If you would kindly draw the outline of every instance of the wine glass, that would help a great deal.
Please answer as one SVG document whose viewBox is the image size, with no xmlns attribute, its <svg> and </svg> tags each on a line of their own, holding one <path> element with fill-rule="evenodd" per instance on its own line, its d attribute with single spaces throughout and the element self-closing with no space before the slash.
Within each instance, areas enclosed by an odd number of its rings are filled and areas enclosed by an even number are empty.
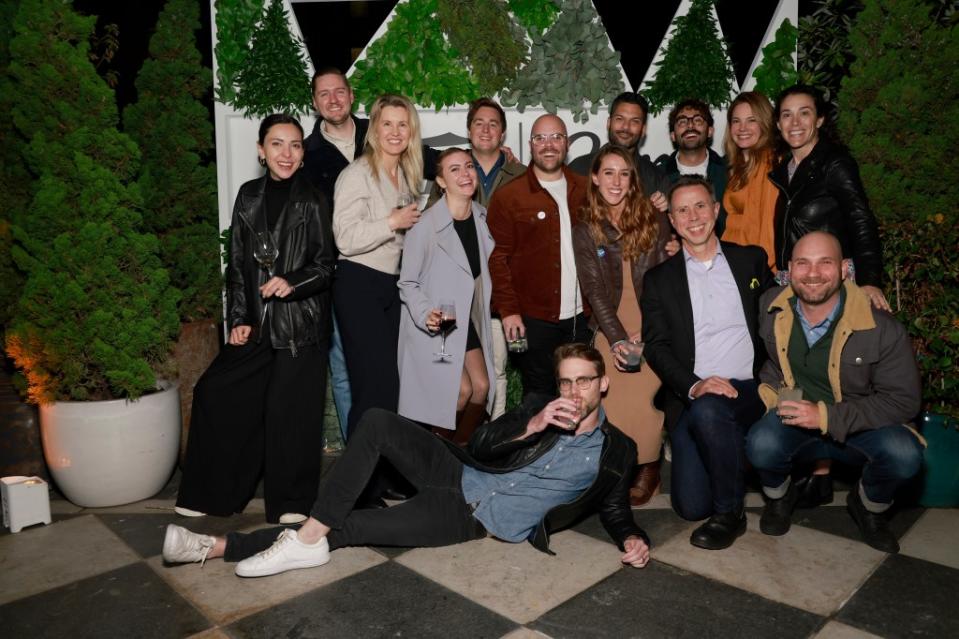
<svg viewBox="0 0 959 639">
<path fill-rule="evenodd" d="M 400 192 L 397 197 L 397 201 L 396 208 L 400 209 L 408 206 L 414 202 L 414 198 L 412 194 L 408 192 Z"/>
<path fill-rule="evenodd" d="M 453 356 L 446 351 L 446 339 L 449 333 L 456 328 L 456 318 L 455 303 L 451 300 L 441 300 L 438 306 L 440 313 L 440 317 L 439 330 L 442 336 L 442 342 L 441 351 L 433 353 L 435 357 L 439 358 L 439 361 L 444 361 L 451 360 Z"/>
<path fill-rule="evenodd" d="M 256 234 L 253 251 L 254 257 L 262 268 L 266 270 L 270 280 L 274 276 L 273 272 L 273 268 L 279 252 L 271 233 L 267 232 L 260 232 Z"/>
<path fill-rule="evenodd" d="M 433 181 L 425 179 L 421 181 L 420 191 L 420 195 L 417 201 L 417 207 L 420 211 L 424 211 L 427 207 L 433 186 Z"/>
</svg>

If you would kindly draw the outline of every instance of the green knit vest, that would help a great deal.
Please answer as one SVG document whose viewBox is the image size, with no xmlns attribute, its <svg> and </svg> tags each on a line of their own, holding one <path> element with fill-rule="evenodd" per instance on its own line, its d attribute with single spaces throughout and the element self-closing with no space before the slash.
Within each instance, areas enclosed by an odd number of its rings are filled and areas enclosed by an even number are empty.
<svg viewBox="0 0 959 639">
<path fill-rule="evenodd" d="M 834 404 L 834 398 L 828 375 L 830 351 L 836 326 L 842 316 L 843 308 L 840 309 L 825 335 L 810 348 L 807 344 L 798 310 L 794 304 L 793 311 L 794 320 L 788 347 L 787 355 L 795 380 L 795 385 L 803 390 L 803 399 L 814 402 L 822 401 L 828 405 Z M 839 302 L 841 306 L 845 300 L 843 295 Z"/>
</svg>

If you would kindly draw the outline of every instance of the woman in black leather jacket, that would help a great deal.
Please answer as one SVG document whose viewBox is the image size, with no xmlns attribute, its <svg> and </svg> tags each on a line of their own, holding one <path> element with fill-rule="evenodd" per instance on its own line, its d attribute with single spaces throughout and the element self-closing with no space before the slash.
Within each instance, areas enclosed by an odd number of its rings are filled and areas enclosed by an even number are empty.
<svg viewBox="0 0 959 639">
<path fill-rule="evenodd" d="M 853 261 L 856 282 L 869 296 L 875 307 L 890 310 L 881 289 L 883 274 L 882 255 L 877 222 L 869 207 L 856 162 L 842 146 L 825 141 L 821 134 L 825 120 L 825 103 L 817 89 L 803 85 L 795 85 L 784 90 L 777 98 L 775 112 L 776 125 L 789 151 L 769 177 L 780 191 L 775 218 L 776 265 L 780 272 L 786 270 L 795 241 L 811 231 L 826 231 L 836 236 L 842 245 L 844 257 Z"/>
<path fill-rule="evenodd" d="M 297 120 L 284 114 L 273 114 L 261 122 L 257 147 L 261 165 L 267 167 L 267 175 L 241 185 L 235 204 L 231 232 L 231 248 L 227 274 L 227 306 L 228 344 L 195 386 L 191 426 L 176 511 L 185 516 L 208 514 L 226 516 L 242 511 L 254 491 L 262 470 L 264 477 L 267 522 L 294 523 L 304 520 L 315 498 L 320 472 L 328 342 L 331 330 L 330 289 L 335 261 L 328 203 L 302 172 L 303 131 Z M 253 256 L 257 234 L 269 234 L 278 250 L 271 276 Z"/>
</svg>

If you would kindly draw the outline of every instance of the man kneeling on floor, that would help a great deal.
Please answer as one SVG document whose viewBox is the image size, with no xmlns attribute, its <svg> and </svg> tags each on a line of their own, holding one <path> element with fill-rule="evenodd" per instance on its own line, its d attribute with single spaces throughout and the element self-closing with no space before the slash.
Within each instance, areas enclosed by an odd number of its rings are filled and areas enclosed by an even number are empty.
<svg viewBox="0 0 959 639">
<path fill-rule="evenodd" d="M 624 552 L 621 562 L 643 568 L 649 560 L 649 539 L 634 522 L 629 503 L 629 490 L 636 450 L 632 441 L 606 420 L 600 401 L 608 385 L 601 354 L 585 344 L 566 344 L 557 348 L 554 359 L 560 398 L 530 394 L 518 408 L 476 430 L 466 452 L 401 417 L 375 408 L 365 414 L 342 457 L 330 471 L 307 520 L 298 530 L 281 527 L 216 537 L 194 533 L 176 525 L 167 526 L 162 558 L 170 563 L 195 562 L 217 557 L 239 562 L 234 572 L 241 577 L 257 577 L 326 564 L 335 548 L 370 545 L 420 547 L 452 545 L 491 535 L 508 542 L 528 541 L 536 548 L 549 554 L 549 535 L 597 509 L 606 530 Z M 391 462 L 417 489 L 415 496 L 390 508 L 353 510 L 381 456 Z"/>
<path fill-rule="evenodd" d="M 921 389 L 915 360 L 906 329 L 887 312 L 873 308 L 868 297 L 847 277 L 848 261 L 843 260 L 840 244 L 833 235 L 814 231 L 796 242 L 789 266 L 791 286 L 769 290 L 761 300 L 760 332 L 770 356 L 760 374 L 760 394 L 770 411 L 749 430 L 746 447 L 749 460 L 757 470 L 768 500 L 759 522 L 762 533 L 781 536 L 789 530 L 798 492 L 789 477 L 795 465 L 829 458 L 863 468 L 861 480 L 850 490 L 846 504 L 867 545 L 892 554 L 900 550 L 895 536 L 889 531 L 884 512 L 891 506 L 896 489 L 920 470 L 923 443 L 916 432 L 904 425 L 919 412 Z"/>
</svg>

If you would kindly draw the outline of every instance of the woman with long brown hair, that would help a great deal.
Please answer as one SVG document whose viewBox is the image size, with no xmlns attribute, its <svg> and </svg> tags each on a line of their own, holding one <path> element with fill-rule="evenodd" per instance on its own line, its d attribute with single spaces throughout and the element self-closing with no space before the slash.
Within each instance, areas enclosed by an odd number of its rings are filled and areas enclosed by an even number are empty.
<svg viewBox="0 0 959 639">
<path fill-rule="evenodd" d="M 653 398 L 661 384 L 654 372 L 646 365 L 640 364 L 642 319 L 639 304 L 644 272 L 666 259 L 665 246 L 670 237 L 668 222 L 664 214 L 656 211 L 645 194 L 630 152 L 614 145 L 607 145 L 600 150 L 592 164 L 586 204 L 580 211 L 580 218 L 573 230 L 573 240 L 580 286 L 592 309 L 591 327 L 595 332 L 595 346 L 603 355 L 611 386 L 604 404 L 608 418 L 636 442 L 641 469 L 631 493 L 631 502 L 638 506 L 649 500 L 659 483 L 659 461 L 663 416 L 653 405 Z"/>
<path fill-rule="evenodd" d="M 769 266 L 775 270 L 774 222 L 778 190 L 767 176 L 773 167 L 775 152 L 775 133 L 772 107 L 768 98 L 760 92 L 751 91 L 742 93 L 733 100 L 727 112 L 727 127 L 724 142 L 728 171 L 727 187 L 723 197 L 723 206 L 727 214 L 726 225 L 722 240 L 741 245 L 758 245 L 767 252 Z"/>
</svg>

